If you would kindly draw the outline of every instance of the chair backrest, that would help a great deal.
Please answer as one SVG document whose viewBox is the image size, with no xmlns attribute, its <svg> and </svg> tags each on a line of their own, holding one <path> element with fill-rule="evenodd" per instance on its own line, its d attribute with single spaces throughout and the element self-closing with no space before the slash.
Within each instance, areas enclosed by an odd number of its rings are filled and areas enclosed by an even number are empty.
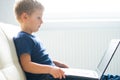
<svg viewBox="0 0 120 80">
<path fill-rule="evenodd" d="M 20 28 L 16 26 L 8 24 L 2 23 L 0 23 L 0 80 L 26 80 L 25 76 L 18 61 L 18 60 L 17 56 L 16 51 L 13 40 L 13 36 L 15 36 L 18 32 L 19 30 L 20 32 Z"/>
</svg>

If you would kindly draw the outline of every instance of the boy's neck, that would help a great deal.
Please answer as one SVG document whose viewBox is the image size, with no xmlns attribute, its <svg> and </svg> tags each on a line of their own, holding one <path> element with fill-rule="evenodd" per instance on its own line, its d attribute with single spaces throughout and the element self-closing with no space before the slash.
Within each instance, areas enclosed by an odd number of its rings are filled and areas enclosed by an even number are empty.
<svg viewBox="0 0 120 80">
<path fill-rule="evenodd" d="M 32 34 L 32 30 L 31 32 L 30 30 L 27 26 L 23 25 L 21 25 L 21 30 L 27 33 Z"/>
</svg>

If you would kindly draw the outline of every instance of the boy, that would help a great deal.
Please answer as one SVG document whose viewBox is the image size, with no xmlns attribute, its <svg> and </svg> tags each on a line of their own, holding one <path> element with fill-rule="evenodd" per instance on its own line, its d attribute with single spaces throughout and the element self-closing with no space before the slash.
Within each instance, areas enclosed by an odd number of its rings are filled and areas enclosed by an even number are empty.
<svg viewBox="0 0 120 80">
<path fill-rule="evenodd" d="M 61 79 L 65 78 L 64 71 L 60 68 L 68 68 L 68 66 L 59 62 L 55 61 L 53 61 L 48 57 L 50 56 L 46 53 L 45 49 L 40 41 L 39 42 L 33 34 L 32 36 L 32 33 L 38 31 L 38 30 L 43 22 L 42 19 L 43 12 L 44 8 L 41 3 L 40 3 L 35 0 L 21 0 L 17 2 L 15 6 L 15 14 L 17 19 L 20 24 L 21 30 L 15 38 L 14 36 L 14 42 L 15 44 L 18 57 L 19 60 L 24 72 L 26 72 L 25 73 L 27 80 L 48 80 Z"/>
</svg>

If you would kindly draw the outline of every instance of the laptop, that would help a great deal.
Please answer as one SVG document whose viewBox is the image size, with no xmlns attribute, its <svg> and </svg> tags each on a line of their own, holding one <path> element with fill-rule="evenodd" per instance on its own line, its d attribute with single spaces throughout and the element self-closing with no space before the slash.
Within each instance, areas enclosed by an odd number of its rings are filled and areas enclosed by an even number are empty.
<svg viewBox="0 0 120 80">
<path fill-rule="evenodd" d="M 84 80 L 101 80 L 102 75 L 103 75 L 108 67 L 108 66 L 112 59 L 117 49 L 120 44 L 120 39 L 112 39 L 109 45 L 107 50 L 105 52 L 103 56 L 96 69 L 97 70 L 91 70 L 81 69 L 67 68 L 63 68 L 64 71 L 66 76 L 75 77 L 79 77 Z"/>
</svg>

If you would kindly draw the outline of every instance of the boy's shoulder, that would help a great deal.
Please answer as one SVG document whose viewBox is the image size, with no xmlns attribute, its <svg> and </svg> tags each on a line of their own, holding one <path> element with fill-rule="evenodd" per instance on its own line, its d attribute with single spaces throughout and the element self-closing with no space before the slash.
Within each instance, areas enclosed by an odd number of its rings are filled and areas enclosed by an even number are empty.
<svg viewBox="0 0 120 80">
<path fill-rule="evenodd" d="M 32 35 L 22 31 L 21 31 L 17 34 L 18 35 L 13 37 L 18 38 L 29 38 L 36 37 Z"/>
<path fill-rule="evenodd" d="M 26 41 L 31 40 L 32 40 L 32 35 L 29 34 L 24 32 L 20 31 L 17 35 L 13 37 L 13 40 L 15 41 L 19 41 L 28 40 Z"/>
<path fill-rule="evenodd" d="M 16 35 L 18 36 L 13 37 L 13 41 L 16 43 L 23 43 L 23 42 L 27 43 L 31 43 L 36 44 L 37 42 L 37 40 L 35 36 L 31 34 L 21 31 Z"/>
</svg>

